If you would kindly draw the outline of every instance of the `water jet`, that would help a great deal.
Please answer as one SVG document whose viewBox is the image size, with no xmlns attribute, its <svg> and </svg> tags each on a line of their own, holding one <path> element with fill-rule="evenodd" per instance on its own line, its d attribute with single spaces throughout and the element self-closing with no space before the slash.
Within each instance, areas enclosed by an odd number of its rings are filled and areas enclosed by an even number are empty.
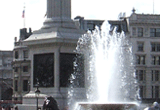
<svg viewBox="0 0 160 110">
<path fill-rule="evenodd" d="M 107 21 L 102 25 L 102 29 L 95 28 L 95 30 L 84 35 L 80 38 L 77 44 L 76 52 L 84 56 L 84 70 L 85 76 L 86 100 L 82 102 L 79 103 L 80 109 L 78 107 L 77 110 L 107 110 L 113 108 L 115 108 L 111 110 L 119 109 L 117 110 L 130 110 L 130 108 L 134 108 L 134 109 L 138 108 L 136 103 L 137 97 L 139 97 L 137 89 L 137 82 L 135 78 L 135 74 L 133 58 L 132 53 L 132 47 L 127 37 L 124 32 L 118 33 L 115 31 L 118 29 L 114 29 L 111 35 L 110 30 L 110 26 Z M 74 94 L 74 91 L 71 92 Z"/>
</svg>

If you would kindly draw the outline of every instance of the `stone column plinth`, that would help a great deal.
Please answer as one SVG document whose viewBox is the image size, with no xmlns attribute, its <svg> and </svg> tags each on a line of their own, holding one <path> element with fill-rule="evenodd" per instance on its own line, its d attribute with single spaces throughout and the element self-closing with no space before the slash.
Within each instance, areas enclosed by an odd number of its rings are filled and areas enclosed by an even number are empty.
<svg viewBox="0 0 160 110">
<path fill-rule="evenodd" d="M 57 27 L 72 28 L 76 28 L 75 24 L 74 23 L 72 19 L 71 21 L 71 0 L 47 0 L 47 19 L 46 19 L 42 28 L 43 29 L 53 28 Z"/>
<path fill-rule="evenodd" d="M 64 18 L 67 19 L 71 19 L 71 0 L 47 0 L 47 18 L 52 18 L 57 19 L 55 18 L 60 19 Z"/>
</svg>

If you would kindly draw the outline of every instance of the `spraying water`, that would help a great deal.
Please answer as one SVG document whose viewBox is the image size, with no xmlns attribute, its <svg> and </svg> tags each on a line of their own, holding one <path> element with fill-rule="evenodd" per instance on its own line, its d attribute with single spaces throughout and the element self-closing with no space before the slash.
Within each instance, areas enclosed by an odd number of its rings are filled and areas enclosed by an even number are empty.
<svg viewBox="0 0 160 110">
<path fill-rule="evenodd" d="M 84 56 L 84 71 L 86 79 L 85 81 L 86 93 L 87 102 L 105 103 L 120 102 L 126 102 L 131 101 L 129 102 L 135 101 L 137 96 L 136 83 L 134 69 L 133 59 L 132 52 L 132 48 L 129 42 L 129 41 L 123 32 L 121 33 L 117 33 L 115 28 L 111 33 L 110 30 L 110 26 L 108 23 L 104 23 L 101 30 L 97 27 L 96 26 L 95 30 L 84 35 L 80 38 L 77 44 L 76 52 Z"/>
</svg>

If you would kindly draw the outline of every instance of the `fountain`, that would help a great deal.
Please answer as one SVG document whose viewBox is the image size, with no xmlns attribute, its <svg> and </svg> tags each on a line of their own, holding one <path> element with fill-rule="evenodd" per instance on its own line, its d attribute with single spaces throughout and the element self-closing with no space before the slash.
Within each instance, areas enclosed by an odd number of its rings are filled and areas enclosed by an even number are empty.
<svg viewBox="0 0 160 110">
<path fill-rule="evenodd" d="M 104 23 L 101 30 L 97 27 L 91 32 L 89 32 L 81 37 L 78 42 L 77 45 L 76 52 L 83 56 L 84 60 L 84 71 L 86 79 L 85 78 L 86 96 L 86 100 L 80 101 L 76 104 L 76 110 L 128 110 L 133 109 L 135 110 L 137 106 L 136 100 L 138 96 L 136 78 L 135 80 L 134 62 L 133 64 L 132 48 L 128 38 L 125 36 L 124 32 L 120 33 L 115 32 L 117 31 L 116 27 L 111 33 L 110 28 L 110 26 L 108 22 Z M 75 94 L 73 89 L 72 88 L 69 92 L 69 96 L 71 97 L 71 100 L 74 100 L 73 96 L 76 96 L 72 94 Z M 72 82 L 73 82 L 77 79 L 73 76 L 77 74 L 76 73 L 72 76 Z M 78 62 L 77 64 L 75 63 L 78 68 Z"/>
</svg>

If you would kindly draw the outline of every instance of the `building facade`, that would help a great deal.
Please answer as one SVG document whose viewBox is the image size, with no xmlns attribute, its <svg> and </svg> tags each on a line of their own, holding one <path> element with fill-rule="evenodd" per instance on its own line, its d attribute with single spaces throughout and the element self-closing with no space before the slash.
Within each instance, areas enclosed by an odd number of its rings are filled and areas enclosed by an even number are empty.
<svg viewBox="0 0 160 110">
<path fill-rule="evenodd" d="M 75 24 L 78 29 L 85 30 L 87 32 L 89 29 L 91 31 L 95 29 L 95 26 L 98 26 L 100 29 L 102 24 L 103 24 L 104 20 L 87 20 L 83 18 L 85 17 L 78 16 L 74 18 L 74 20 Z"/>
<path fill-rule="evenodd" d="M 13 85 L 12 81 L 13 82 L 12 67 L 11 63 L 12 63 L 13 56 L 13 52 L 11 51 L 0 51 L 0 100 L 12 100 Z"/>
<path fill-rule="evenodd" d="M 13 53 L 13 64 L 12 62 L 13 70 L 13 89 L 14 87 L 13 92 L 12 99 L 15 100 L 22 101 L 22 99 L 23 95 L 24 95 L 29 92 L 30 88 L 30 65 L 29 54 L 28 56 L 29 52 L 28 47 L 23 45 L 23 40 L 24 40 L 30 36 L 32 33 L 30 28 L 28 33 L 26 28 L 22 28 L 24 29 L 20 29 L 20 38 L 17 42 L 17 38 L 15 38 L 14 48 Z"/>
<path fill-rule="evenodd" d="M 136 76 L 137 79 L 139 83 L 140 95 L 142 99 L 142 101 L 147 102 L 159 101 L 160 97 L 160 52 L 160 15 L 144 14 L 136 14 L 134 9 L 133 12 L 129 18 L 129 29 L 130 33 L 128 37 L 129 37 L 132 43 L 133 53 L 135 62 Z"/>
</svg>

